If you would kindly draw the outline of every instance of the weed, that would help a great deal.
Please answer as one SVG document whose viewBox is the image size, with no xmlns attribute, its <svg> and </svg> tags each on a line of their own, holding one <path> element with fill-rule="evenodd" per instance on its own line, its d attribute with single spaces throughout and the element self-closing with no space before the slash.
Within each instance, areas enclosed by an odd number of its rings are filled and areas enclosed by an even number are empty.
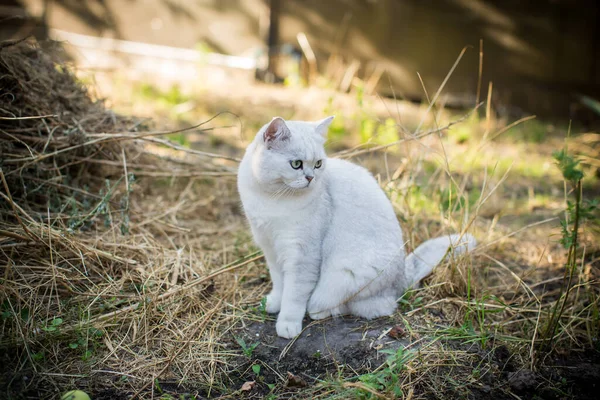
<svg viewBox="0 0 600 400">
<path fill-rule="evenodd" d="M 262 297 L 260 302 L 258 306 L 259 307 L 252 307 L 251 310 L 258 315 L 261 321 L 265 321 L 266 320 L 268 315 L 266 309 L 266 297 Z"/>
<path fill-rule="evenodd" d="M 44 331 L 49 332 L 58 332 L 60 328 L 60 327 L 63 323 L 63 319 L 61 318 L 53 318 L 49 325 L 46 326 L 42 328 Z"/>
<path fill-rule="evenodd" d="M 45 359 L 45 353 L 44 351 L 40 351 L 32 354 L 32 360 L 36 362 L 39 362 Z"/>
<path fill-rule="evenodd" d="M 163 393 L 163 391 L 158 379 L 156 377 L 154 380 L 154 386 L 157 391 L 162 395 Z"/>
<path fill-rule="evenodd" d="M 570 185 L 575 201 L 568 200 L 564 219 L 561 220 L 561 229 L 562 235 L 560 242 L 568 252 L 564 273 L 562 285 L 560 289 L 559 298 L 553 305 L 550 317 L 546 324 L 541 336 L 543 340 L 543 350 L 547 351 L 552 349 L 556 334 L 572 290 L 574 277 L 577 271 L 578 261 L 579 235 L 580 227 L 586 219 L 592 218 L 598 206 L 598 201 L 583 201 L 582 182 L 584 174 L 580 166 L 580 161 L 570 154 L 566 147 L 553 153 L 554 157 L 566 183 Z"/>
<path fill-rule="evenodd" d="M 439 337 L 449 340 L 456 340 L 466 344 L 473 343 L 479 343 L 483 348 L 491 337 L 491 335 L 481 332 L 476 331 L 473 320 L 466 317 L 464 323 L 458 327 L 448 327 L 436 332 Z"/>
<path fill-rule="evenodd" d="M 423 302 L 423 297 L 417 295 L 417 291 L 410 289 L 406 291 L 402 294 L 402 296 L 398 299 L 398 303 L 404 311 L 410 311 L 421 306 Z"/>
<path fill-rule="evenodd" d="M 236 341 L 240 346 L 241 347 L 244 354 L 246 356 L 251 359 L 254 350 L 260 343 L 258 342 L 248 345 L 243 338 L 239 337 L 235 337 Z"/>
<path fill-rule="evenodd" d="M 401 398 L 403 395 L 401 374 L 406 368 L 407 363 L 414 358 L 414 353 L 401 347 L 396 350 L 383 350 L 379 352 L 389 355 L 381 368 L 377 371 L 359 376 L 358 380 L 368 388 L 380 393 L 387 395 L 391 395 L 395 398 Z M 360 398 L 368 399 L 377 398 L 370 392 L 357 387 L 356 391 L 360 394 Z"/>
</svg>

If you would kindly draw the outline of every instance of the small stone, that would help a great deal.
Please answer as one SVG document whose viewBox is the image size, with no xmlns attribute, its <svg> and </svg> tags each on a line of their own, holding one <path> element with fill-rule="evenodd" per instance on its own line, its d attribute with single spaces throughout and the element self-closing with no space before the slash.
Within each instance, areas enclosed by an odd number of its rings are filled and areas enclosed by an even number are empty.
<svg viewBox="0 0 600 400">
<path fill-rule="evenodd" d="M 299 388 L 306 387 L 307 385 L 306 381 L 300 377 L 291 373 L 292 372 L 288 372 L 287 375 L 287 381 L 285 386 L 288 387 L 295 387 Z"/>
<path fill-rule="evenodd" d="M 388 332 L 388 336 L 395 339 L 399 339 L 405 336 L 406 336 L 406 332 L 401 326 L 397 325 L 397 326 L 392 327 L 390 331 Z"/>
</svg>

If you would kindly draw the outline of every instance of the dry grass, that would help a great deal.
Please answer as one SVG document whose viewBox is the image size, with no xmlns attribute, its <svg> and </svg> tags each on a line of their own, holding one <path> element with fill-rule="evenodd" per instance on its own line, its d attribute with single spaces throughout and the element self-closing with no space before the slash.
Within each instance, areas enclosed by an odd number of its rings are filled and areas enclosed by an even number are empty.
<svg viewBox="0 0 600 400">
<path fill-rule="evenodd" d="M 30 43 L 0 49 L 0 143 L 2 187 L 0 205 L 1 342 L 2 361 L 7 368 L 1 378 L 10 398 L 19 394 L 50 398 L 75 386 L 96 394 L 96 398 L 169 398 L 184 393 L 207 397 L 239 398 L 257 396 L 333 398 L 393 398 L 391 387 L 373 385 L 369 375 L 391 379 L 384 366 L 366 372 L 343 368 L 344 361 L 327 360 L 328 374 L 303 389 L 288 389 L 276 360 L 245 358 L 234 338 L 240 327 L 266 320 L 258 305 L 269 286 L 262 257 L 252 245 L 239 208 L 234 181 L 236 158 L 182 147 L 162 138 L 167 132 L 150 130 L 147 124 L 111 113 L 76 81 L 69 68 Z M 567 254 L 557 242 L 557 214 L 522 224 L 516 230 L 501 224 L 499 213 L 489 212 L 489 202 L 510 200 L 510 190 L 502 191 L 508 172 L 480 171 L 455 174 L 451 156 L 461 152 L 441 140 L 442 134 L 464 119 L 442 123 L 435 121 L 401 140 L 401 153 L 387 153 L 387 146 L 354 148 L 337 154 L 378 169 L 377 177 L 390 196 L 405 229 L 409 247 L 448 231 L 472 231 L 482 244 L 472 257 L 452 259 L 437 269 L 425 288 L 407 294 L 400 302 L 402 308 L 390 321 L 407 331 L 409 356 L 394 372 L 404 398 L 468 397 L 484 386 L 494 393 L 511 394 L 500 364 L 541 372 L 552 355 L 539 352 L 540 333 L 557 298 Z M 599 318 L 593 302 L 599 295 L 597 254 L 593 237 L 584 231 L 578 280 L 554 342 L 556 351 L 597 347 Z M 256 379 L 249 367 L 255 361 L 273 372 L 253 390 L 241 391 L 243 381 Z M 505 127 L 484 134 L 478 148 L 489 146 Z M 187 129 L 198 134 L 212 128 L 212 120 Z M 444 203 L 435 214 L 427 207 Z"/>
<path fill-rule="evenodd" d="M 231 272 L 240 268 L 248 272 L 259 265 L 261 256 L 246 257 L 248 248 L 233 249 L 232 231 L 242 221 L 231 196 L 231 181 L 198 184 L 203 177 L 232 176 L 232 168 L 224 156 L 188 151 L 201 160 L 169 160 L 163 146 L 178 147 L 154 136 L 163 136 L 166 132 L 153 132 L 131 120 L 113 113 L 91 98 L 67 68 L 33 44 L 4 47 L 0 53 L 0 69 L 3 85 L 0 125 L 3 188 L 0 227 L 0 257 L 2 261 L 2 345 L 8 365 L 15 370 L 11 380 L 24 393 L 31 384 L 43 396 L 53 396 L 83 374 L 93 387 L 97 376 L 110 383 L 113 377 L 121 378 L 120 390 L 140 392 L 154 384 L 153 378 L 177 375 L 180 381 L 205 382 L 208 388 L 226 366 L 228 326 L 232 325 L 237 308 L 247 300 L 236 291 Z M 177 176 L 180 170 L 190 179 L 168 199 L 161 197 L 164 191 L 137 187 L 133 176 Z M 176 221 L 175 217 L 204 223 L 201 228 Z M 160 149 L 142 144 L 142 140 L 163 145 Z M 199 190 L 211 190 L 212 197 L 199 196 Z M 217 245 L 216 239 L 229 238 Z"/>
</svg>

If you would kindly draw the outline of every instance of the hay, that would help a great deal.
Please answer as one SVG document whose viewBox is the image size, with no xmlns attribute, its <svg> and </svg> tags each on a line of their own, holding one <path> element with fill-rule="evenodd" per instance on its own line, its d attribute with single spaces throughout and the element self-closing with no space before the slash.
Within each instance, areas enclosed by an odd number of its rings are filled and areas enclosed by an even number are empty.
<svg viewBox="0 0 600 400">
<path fill-rule="evenodd" d="M 193 196 L 194 176 L 233 176 L 232 158 L 182 148 L 160 137 L 169 132 L 151 132 L 146 125 L 106 109 L 102 101 L 94 98 L 69 67 L 60 60 L 61 46 L 50 43 L 50 52 L 31 42 L 0 44 L 0 264 L 1 290 L 0 359 L 11 373 L 10 379 L 0 373 L 0 381 L 12 381 L 7 395 L 29 393 L 41 398 L 52 397 L 72 385 L 116 386 L 111 378 L 121 377 L 119 392 L 149 392 L 156 376 L 181 376 L 204 382 L 213 382 L 225 363 L 214 351 L 225 344 L 213 336 L 225 334 L 232 317 L 223 311 L 224 303 L 233 306 L 244 299 L 234 295 L 235 286 L 223 276 L 238 268 L 258 265 L 259 256 L 231 259 L 229 250 L 208 260 L 197 257 L 193 249 L 204 243 L 203 235 L 219 234 L 207 201 Z M 136 185 L 135 176 L 192 176 L 185 190 L 170 191 L 172 197 L 161 203 L 161 194 Z M 177 215 L 207 215 L 207 223 L 195 235 L 187 228 L 166 220 Z M 164 155 L 165 147 L 186 151 L 195 157 L 194 161 Z M 215 301 L 209 290 L 224 279 L 228 283 Z M 219 206 L 234 208 L 229 196 L 211 200 Z"/>
<path fill-rule="evenodd" d="M 58 46 L 50 43 L 53 53 L 43 51 L 39 46 L 28 43 L 21 43 L 0 49 L 0 156 L 2 168 L 14 200 L 29 207 L 36 212 L 45 212 L 48 207 L 54 212 L 62 202 L 59 195 L 74 191 L 64 186 L 82 187 L 82 182 L 100 184 L 98 173 L 95 164 L 83 162 L 88 159 L 117 160 L 121 154 L 121 146 L 113 142 L 106 142 L 93 145 L 83 145 L 87 140 L 88 134 L 96 132 L 111 133 L 126 131 L 133 122 L 127 118 L 121 117 L 106 109 L 102 101 L 92 99 L 86 87 L 78 81 L 69 67 L 50 54 L 60 54 Z"/>
<path fill-rule="evenodd" d="M 123 142 L 141 139 L 192 153 L 199 156 L 236 160 L 229 157 L 186 149 L 157 137 L 171 132 L 150 132 L 142 122 L 116 114 L 105 107 L 103 101 L 92 97 L 87 87 L 80 82 L 68 65 L 60 60 L 62 48 L 54 42 L 48 42 L 48 52 L 33 43 L 22 43 L 0 47 L 0 163 L 14 200 L 27 206 L 36 212 L 45 214 L 49 207 L 51 211 L 60 211 L 65 199 L 64 194 L 69 198 L 85 186 L 96 189 L 104 185 L 106 179 L 121 174 L 125 158 L 130 160 L 137 159 L 143 150 L 142 146 L 131 146 Z M 187 168 L 188 175 L 193 173 L 211 175 L 230 173 L 232 168 L 196 163 L 203 168 L 197 171 Z M 152 165 L 131 166 L 131 172 L 142 172 L 147 169 L 155 170 Z M 167 171 L 176 175 L 178 171 Z M 188 130 L 202 125 L 183 129 Z"/>
</svg>

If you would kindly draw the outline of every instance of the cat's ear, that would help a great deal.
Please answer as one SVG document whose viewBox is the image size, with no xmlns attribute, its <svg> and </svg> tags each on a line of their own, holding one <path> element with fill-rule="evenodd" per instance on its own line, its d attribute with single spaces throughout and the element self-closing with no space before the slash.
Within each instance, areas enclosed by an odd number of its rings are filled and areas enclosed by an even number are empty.
<svg viewBox="0 0 600 400">
<path fill-rule="evenodd" d="M 326 118 L 315 123 L 316 127 L 315 126 L 315 131 L 319 134 L 325 138 L 327 137 L 328 129 L 330 124 L 334 117 L 335 116 L 330 116 Z"/>
<path fill-rule="evenodd" d="M 284 120 L 280 117 L 274 117 L 273 119 L 264 132 L 263 137 L 264 141 L 269 149 L 275 142 L 284 141 L 290 139 L 291 133 Z"/>
</svg>

